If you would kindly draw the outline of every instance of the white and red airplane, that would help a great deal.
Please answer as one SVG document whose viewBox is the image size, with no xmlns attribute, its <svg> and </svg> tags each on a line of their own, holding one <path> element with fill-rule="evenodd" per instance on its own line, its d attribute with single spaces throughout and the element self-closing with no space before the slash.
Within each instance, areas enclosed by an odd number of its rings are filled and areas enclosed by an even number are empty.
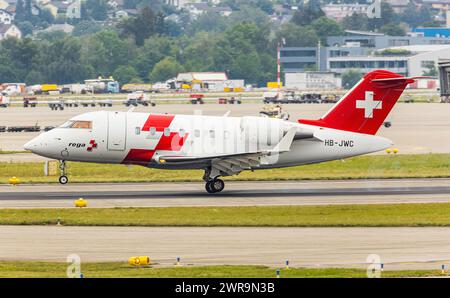
<svg viewBox="0 0 450 298">
<path fill-rule="evenodd" d="M 224 190 L 224 182 L 218 177 L 238 174 L 244 170 L 251 170 L 286 167 L 336 160 L 383 150 L 393 145 L 390 140 L 375 135 L 407 85 L 413 82 L 415 78 L 409 78 L 384 70 L 377 70 L 367 74 L 321 118 L 317 120 L 298 119 L 298 123 L 275 119 L 249 116 L 243 117 L 154 114 L 145 113 L 104 111 L 86 113 L 75 117 L 57 128 L 42 134 L 25 144 L 24 148 L 44 157 L 60 160 L 61 170 L 60 183 L 64 184 L 69 181 L 65 173 L 65 161 L 71 161 L 122 164 L 133 164 L 153 168 L 181 170 L 182 169 L 203 169 L 205 174 L 203 178 L 206 183 L 206 189 L 210 194 Z"/>
</svg>

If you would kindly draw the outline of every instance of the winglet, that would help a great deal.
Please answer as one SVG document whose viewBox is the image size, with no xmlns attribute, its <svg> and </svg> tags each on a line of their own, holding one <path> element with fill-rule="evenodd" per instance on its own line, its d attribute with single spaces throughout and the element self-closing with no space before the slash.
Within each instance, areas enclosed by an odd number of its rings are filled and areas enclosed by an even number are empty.
<svg viewBox="0 0 450 298">
<path fill-rule="evenodd" d="M 286 134 L 281 140 L 270 152 L 274 152 L 274 153 L 290 151 L 290 148 L 296 134 L 296 127 L 291 127 Z"/>
</svg>

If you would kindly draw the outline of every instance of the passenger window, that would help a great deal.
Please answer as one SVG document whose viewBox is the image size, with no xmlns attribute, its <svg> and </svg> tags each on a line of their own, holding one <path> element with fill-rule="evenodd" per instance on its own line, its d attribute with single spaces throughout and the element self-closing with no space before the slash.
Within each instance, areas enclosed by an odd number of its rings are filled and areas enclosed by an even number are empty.
<svg viewBox="0 0 450 298">
<path fill-rule="evenodd" d="M 224 131 L 224 139 L 228 139 L 229 137 L 229 131 Z"/>
<path fill-rule="evenodd" d="M 168 137 L 169 135 L 170 137 L 170 128 L 165 128 L 164 131 L 164 136 Z"/>
<path fill-rule="evenodd" d="M 180 129 L 179 133 L 180 137 L 184 137 L 185 133 L 185 130 L 184 129 Z"/>
<path fill-rule="evenodd" d="M 210 138 L 215 138 L 215 131 L 214 130 L 210 130 L 209 132 L 210 136 Z"/>
<path fill-rule="evenodd" d="M 196 129 L 194 132 L 194 136 L 196 137 L 200 137 L 200 130 Z"/>
<path fill-rule="evenodd" d="M 136 135 L 140 135 L 140 131 L 141 133 L 140 127 L 135 127 L 135 133 Z"/>
<path fill-rule="evenodd" d="M 156 128 L 154 127 L 150 127 L 150 135 L 153 135 L 151 136 L 155 135 L 156 131 Z"/>
</svg>

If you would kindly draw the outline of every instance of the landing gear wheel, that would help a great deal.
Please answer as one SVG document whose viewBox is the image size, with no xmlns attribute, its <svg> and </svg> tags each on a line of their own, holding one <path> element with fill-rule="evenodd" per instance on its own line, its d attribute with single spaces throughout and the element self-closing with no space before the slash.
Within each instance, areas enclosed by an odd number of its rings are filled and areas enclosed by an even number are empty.
<svg viewBox="0 0 450 298">
<path fill-rule="evenodd" d="M 59 178 L 59 182 L 60 184 L 64 184 L 68 183 L 68 177 L 66 176 L 60 176 Z"/>
<path fill-rule="evenodd" d="M 208 193 L 215 193 L 220 192 L 224 189 L 225 185 L 223 180 L 219 179 L 214 179 L 212 180 L 207 182 L 205 186 L 206 189 Z"/>
<path fill-rule="evenodd" d="M 64 160 L 60 160 L 60 166 L 59 164 L 60 172 L 59 182 L 60 184 L 64 184 L 68 183 L 68 177 L 66 175 L 66 164 Z"/>
<path fill-rule="evenodd" d="M 214 192 L 211 187 L 211 182 L 213 181 L 208 181 L 207 183 L 206 181 L 205 188 L 208 193 L 214 193 Z"/>
</svg>

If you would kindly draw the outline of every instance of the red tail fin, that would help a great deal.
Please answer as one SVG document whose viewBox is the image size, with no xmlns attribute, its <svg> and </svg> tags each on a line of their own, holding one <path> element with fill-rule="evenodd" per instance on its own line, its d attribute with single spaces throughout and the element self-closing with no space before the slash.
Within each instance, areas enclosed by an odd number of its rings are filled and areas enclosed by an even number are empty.
<svg viewBox="0 0 450 298">
<path fill-rule="evenodd" d="M 298 119 L 300 123 L 342 130 L 368 134 L 375 134 L 383 123 L 389 113 L 407 85 L 415 81 L 413 78 L 406 78 L 400 75 L 384 70 L 376 70 L 365 75 L 362 80 L 358 83 L 329 111 L 319 120 Z"/>
</svg>

